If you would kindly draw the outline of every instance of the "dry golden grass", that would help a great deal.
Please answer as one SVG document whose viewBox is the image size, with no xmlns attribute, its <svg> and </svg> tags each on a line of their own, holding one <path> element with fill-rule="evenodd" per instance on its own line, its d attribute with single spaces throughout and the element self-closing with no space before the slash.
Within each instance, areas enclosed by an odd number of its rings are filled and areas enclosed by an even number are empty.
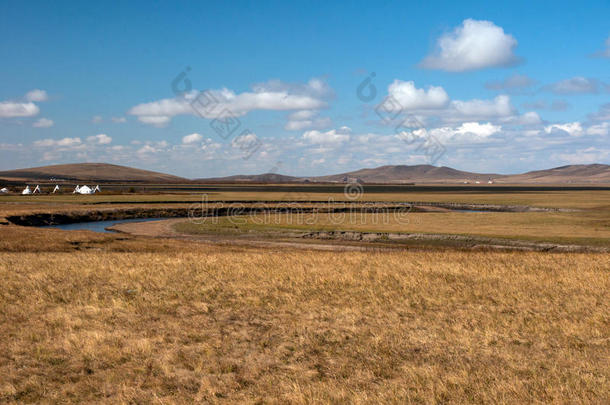
<svg viewBox="0 0 610 405">
<path fill-rule="evenodd" d="M 433 251 L 369 252 L 339 252 L 258 250 L 108 235 L 91 237 L 87 232 L 38 231 L 37 235 L 16 227 L 4 227 L 0 232 L 0 403 L 161 403 L 373 403 L 608 403 L 610 370 L 610 255 Z M 24 251 L 37 246 L 38 253 L 16 253 L 19 244 Z"/>
<path fill-rule="evenodd" d="M 373 252 L 335 252 L 237 247 L 79 231 L 71 232 L 0 225 L 0 403 L 442 403 L 609 403 L 610 397 L 610 254 L 567 254 L 434 250 L 412 250 Z M 510 231 L 511 227 L 538 229 L 559 235 L 573 231 L 581 236 L 607 237 L 608 193 L 571 192 L 558 195 L 407 195 L 409 200 L 455 201 L 594 208 L 580 213 L 481 214 L 479 225 L 467 224 L 476 214 L 421 214 L 421 226 L 460 226 L 471 232 L 488 227 Z M 83 211 L 89 209 L 83 202 L 117 202 L 113 199 L 80 201 L 69 196 L 69 200 L 38 200 L 31 204 L 0 203 L 0 219 L 10 214 Z M 120 204 L 95 204 L 95 209 L 138 207 L 127 198 Z M 378 198 L 397 199 L 394 194 Z"/>
<path fill-rule="evenodd" d="M 186 221 L 175 226 L 177 231 L 193 234 L 216 232 L 240 232 L 275 230 L 302 230 L 380 232 L 399 233 L 456 234 L 506 238 L 610 247 L 610 211 L 556 212 L 485 212 L 479 213 L 459 212 L 395 213 L 387 211 L 380 213 L 362 213 L 358 212 L 336 213 L 273 213 L 211 218 L 194 223 Z"/>
<path fill-rule="evenodd" d="M 470 191 L 466 188 L 460 192 L 431 191 L 427 192 L 398 192 L 376 193 L 368 192 L 365 185 L 361 201 L 410 201 L 433 202 L 453 202 L 479 204 L 525 205 L 544 207 L 567 208 L 587 208 L 610 207 L 610 191 L 602 190 L 587 191 L 571 190 L 554 191 L 484 192 Z M 334 201 L 346 201 L 346 197 L 342 192 L 334 193 L 316 193 L 307 191 L 307 187 L 303 187 L 301 192 L 261 192 L 239 191 L 224 191 L 203 193 L 196 191 L 184 193 L 140 194 L 112 195 L 108 194 L 84 195 L 71 195 L 0 196 L 0 204 L 5 203 L 64 204 L 96 204 L 112 202 L 120 202 L 125 204 L 182 201 L 200 202 L 204 193 L 209 201 L 220 200 L 229 200 L 244 201 L 305 200 L 326 201 L 330 198 Z"/>
</svg>

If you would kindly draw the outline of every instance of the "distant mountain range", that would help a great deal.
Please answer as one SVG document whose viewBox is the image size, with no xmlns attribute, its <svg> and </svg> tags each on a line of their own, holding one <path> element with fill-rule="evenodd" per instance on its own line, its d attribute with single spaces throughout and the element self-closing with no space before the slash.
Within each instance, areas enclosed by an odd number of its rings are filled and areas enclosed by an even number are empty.
<svg viewBox="0 0 610 405">
<path fill-rule="evenodd" d="M 512 175 L 504 175 L 492 173 L 476 173 L 457 170 L 449 167 L 438 167 L 430 165 L 391 165 L 365 169 L 332 175 L 311 177 L 294 177 L 271 173 L 256 175 L 241 175 L 217 178 L 197 179 L 198 182 L 213 182 L 224 183 L 228 182 L 251 183 L 284 183 L 307 182 L 345 182 L 358 181 L 366 183 L 391 183 L 395 184 L 416 183 L 486 183 L 490 181 L 497 183 L 610 183 L 610 166 L 602 164 L 591 164 L 589 165 L 572 165 Z"/>
<path fill-rule="evenodd" d="M 610 183 L 610 166 L 604 164 L 572 165 L 511 175 L 503 175 L 492 173 L 477 173 L 462 171 L 447 167 L 439 167 L 428 165 L 393 165 L 362 169 L 355 171 L 325 176 L 305 177 L 295 177 L 272 173 L 253 175 L 239 175 L 216 178 L 204 178 L 192 180 L 176 176 L 123 166 L 101 163 L 82 163 L 39 167 L 0 172 L 0 180 L 11 182 L 83 182 L 150 183 L 261 183 L 266 184 L 293 183 L 337 183 L 350 182 L 403 184 L 414 183 L 447 183 L 451 184 L 476 183 L 526 183 L 536 184 L 551 183 Z"/>
</svg>

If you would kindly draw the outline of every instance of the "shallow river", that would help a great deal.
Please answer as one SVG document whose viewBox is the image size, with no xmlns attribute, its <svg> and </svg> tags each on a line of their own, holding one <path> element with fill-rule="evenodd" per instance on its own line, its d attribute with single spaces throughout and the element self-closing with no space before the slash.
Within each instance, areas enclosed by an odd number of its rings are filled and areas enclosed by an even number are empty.
<svg viewBox="0 0 610 405">
<path fill-rule="evenodd" d="M 96 232 L 103 232 L 108 233 L 113 231 L 105 229 L 117 224 L 125 223 L 142 222 L 146 222 L 160 220 L 167 218 L 137 218 L 135 219 L 130 219 L 112 220 L 102 221 L 84 222 L 67 224 L 55 225 L 44 226 L 40 228 L 53 228 L 65 230 L 88 230 Z"/>
</svg>

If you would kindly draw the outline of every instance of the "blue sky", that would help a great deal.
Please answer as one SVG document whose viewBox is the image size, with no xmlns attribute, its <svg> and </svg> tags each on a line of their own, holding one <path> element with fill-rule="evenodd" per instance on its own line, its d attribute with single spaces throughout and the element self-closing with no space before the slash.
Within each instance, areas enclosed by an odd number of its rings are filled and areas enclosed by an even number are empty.
<svg viewBox="0 0 610 405">
<path fill-rule="evenodd" d="M 0 75 L 0 169 L 89 161 L 116 163 L 192 177 L 204 177 L 273 171 L 294 175 L 320 175 L 388 164 L 433 164 L 486 172 L 512 173 L 567 164 L 610 163 L 610 4 L 606 1 L 590 2 L 584 7 L 571 2 L 417 2 L 207 2 L 127 2 L 119 4 L 84 2 L 4 2 L 0 6 Z M 369 77 L 376 97 L 357 97 L 358 86 Z M 213 100 L 213 110 L 202 112 L 195 106 L 201 95 Z M 187 74 L 175 81 L 182 92 L 176 93 L 171 84 L 183 71 Z"/>
</svg>

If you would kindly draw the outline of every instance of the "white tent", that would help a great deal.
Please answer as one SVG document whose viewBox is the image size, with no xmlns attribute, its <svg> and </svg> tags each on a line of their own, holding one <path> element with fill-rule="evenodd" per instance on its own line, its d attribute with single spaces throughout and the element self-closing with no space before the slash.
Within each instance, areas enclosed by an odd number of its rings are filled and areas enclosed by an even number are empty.
<svg viewBox="0 0 610 405">
<path fill-rule="evenodd" d="M 59 191 L 60 189 L 61 188 L 57 185 L 56 185 L 52 193 L 55 193 Z"/>
<path fill-rule="evenodd" d="M 26 185 L 26 187 L 22 192 L 21 194 L 23 195 L 27 195 L 32 194 L 32 192 L 29 187 L 29 186 Z"/>
<path fill-rule="evenodd" d="M 101 189 L 99 185 L 96 185 L 96 186 L 93 191 L 94 193 L 97 192 L 101 192 Z"/>
<path fill-rule="evenodd" d="M 32 193 L 33 194 L 39 193 L 40 195 L 41 191 L 39 185 L 37 185 Z"/>
<path fill-rule="evenodd" d="M 79 193 L 80 187 L 79 185 L 76 185 L 75 190 L 74 188 L 73 194 Z"/>
<path fill-rule="evenodd" d="M 0 193 L 7 193 L 10 191 L 6 188 L 2 188 L 1 190 L 0 188 Z"/>
<path fill-rule="evenodd" d="M 93 190 L 89 187 L 85 185 L 82 187 L 78 187 L 78 185 L 76 190 L 75 188 L 75 193 L 86 195 L 95 193 L 94 192 L 94 190 Z"/>
</svg>

